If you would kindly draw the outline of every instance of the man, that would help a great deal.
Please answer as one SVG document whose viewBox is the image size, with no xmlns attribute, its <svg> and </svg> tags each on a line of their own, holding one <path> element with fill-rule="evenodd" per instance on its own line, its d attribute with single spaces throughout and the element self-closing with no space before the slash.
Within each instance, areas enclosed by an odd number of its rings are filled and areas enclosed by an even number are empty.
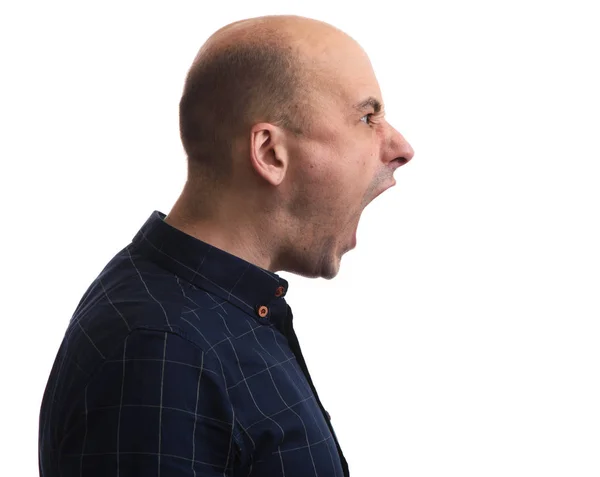
<svg viewBox="0 0 600 477">
<path fill-rule="evenodd" d="M 74 313 L 54 365 L 43 400 L 40 418 L 40 471 L 42 476 L 179 476 L 342 477 L 350 474 L 330 421 L 311 380 L 292 326 L 292 313 L 284 298 L 289 284 L 274 272 L 283 270 L 310 277 L 333 278 L 338 272 L 342 255 L 356 245 L 356 230 L 363 208 L 379 194 L 394 184 L 393 171 L 413 158 L 413 148 L 385 121 L 380 90 L 367 56 L 351 38 L 328 24 L 300 17 L 278 16 L 239 21 L 216 32 L 201 48 L 188 73 L 180 106 L 181 139 L 188 157 L 188 179 L 180 198 L 167 216 L 155 210 L 128 246 L 112 259 L 86 292 Z"/>
</svg>

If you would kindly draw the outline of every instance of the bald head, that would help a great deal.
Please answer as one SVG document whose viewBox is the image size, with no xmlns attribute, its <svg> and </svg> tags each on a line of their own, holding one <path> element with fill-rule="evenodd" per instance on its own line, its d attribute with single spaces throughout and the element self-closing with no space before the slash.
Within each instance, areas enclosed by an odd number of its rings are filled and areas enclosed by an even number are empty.
<svg viewBox="0 0 600 477">
<path fill-rule="evenodd" d="M 368 56 L 352 38 L 329 24 L 301 17 L 275 16 L 241 21 L 224 27 L 209 38 L 199 51 L 188 74 L 180 107 L 181 136 L 189 159 L 188 178 L 182 194 L 169 215 L 169 223 L 196 237 L 268 270 L 284 270 L 306 276 L 331 278 L 337 274 L 341 256 L 356 245 L 356 229 L 362 212 L 368 203 L 394 184 L 393 171 L 412 157 L 412 148 L 387 121 L 381 91 Z"/>
<path fill-rule="evenodd" d="M 232 141 L 246 132 L 256 122 L 269 122 L 301 136 L 310 129 L 310 98 L 314 96 L 315 85 L 322 72 L 318 65 L 319 50 L 332 38 L 346 35 L 332 26 L 316 20 L 293 16 L 271 16 L 239 21 L 220 29 L 209 38 L 199 51 L 188 73 L 180 106 L 180 127 L 182 142 L 189 160 L 189 171 L 220 182 L 231 175 L 232 161 Z"/>
</svg>

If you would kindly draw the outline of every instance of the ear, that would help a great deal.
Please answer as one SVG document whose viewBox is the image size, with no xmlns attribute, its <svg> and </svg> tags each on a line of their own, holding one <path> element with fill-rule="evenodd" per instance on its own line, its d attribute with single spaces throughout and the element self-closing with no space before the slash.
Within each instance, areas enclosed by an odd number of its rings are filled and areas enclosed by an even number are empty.
<svg viewBox="0 0 600 477">
<path fill-rule="evenodd" d="M 288 167 L 288 160 L 287 149 L 285 145 L 285 135 L 282 129 L 269 123 L 260 123 L 254 125 L 251 130 L 250 145 L 250 158 L 253 169 L 262 177 L 274 186 L 280 185 L 284 178 Z"/>
</svg>

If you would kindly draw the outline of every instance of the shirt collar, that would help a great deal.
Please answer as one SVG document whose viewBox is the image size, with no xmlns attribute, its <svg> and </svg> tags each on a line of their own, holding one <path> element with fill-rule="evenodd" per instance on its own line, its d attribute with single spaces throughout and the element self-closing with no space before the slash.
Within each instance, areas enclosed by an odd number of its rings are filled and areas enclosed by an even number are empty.
<svg viewBox="0 0 600 477">
<path fill-rule="evenodd" d="M 189 235 L 165 222 L 165 214 L 156 209 L 150 216 L 132 240 L 133 248 L 161 267 L 198 287 L 229 302 L 252 316 L 263 324 L 274 323 L 279 328 L 286 317 L 288 307 L 283 298 L 288 291 L 288 282 L 277 274 L 250 263 L 240 258 Z"/>
</svg>

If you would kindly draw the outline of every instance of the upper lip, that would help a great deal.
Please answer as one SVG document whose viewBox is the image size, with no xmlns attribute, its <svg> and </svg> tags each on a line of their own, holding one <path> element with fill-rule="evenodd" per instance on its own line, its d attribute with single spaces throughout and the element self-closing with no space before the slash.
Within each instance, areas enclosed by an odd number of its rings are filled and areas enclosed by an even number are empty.
<svg viewBox="0 0 600 477">
<path fill-rule="evenodd" d="M 380 195 L 387 190 L 392 187 L 396 185 L 396 181 L 393 176 L 394 171 L 403 165 L 408 162 L 408 161 L 401 157 L 395 159 L 391 161 L 391 171 L 392 173 L 390 178 L 390 182 L 387 186 L 383 188 L 372 198 L 370 202 L 371 202 Z"/>
<path fill-rule="evenodd" d="M 391 183 L 387 186 L 381 190 L 374 196 L 372 200 L 373 200 L 383 193 L 384 192 L 390 188 L 396 185 L 396 183 L 394 179 L 392 183 Z"/>
</svg>

